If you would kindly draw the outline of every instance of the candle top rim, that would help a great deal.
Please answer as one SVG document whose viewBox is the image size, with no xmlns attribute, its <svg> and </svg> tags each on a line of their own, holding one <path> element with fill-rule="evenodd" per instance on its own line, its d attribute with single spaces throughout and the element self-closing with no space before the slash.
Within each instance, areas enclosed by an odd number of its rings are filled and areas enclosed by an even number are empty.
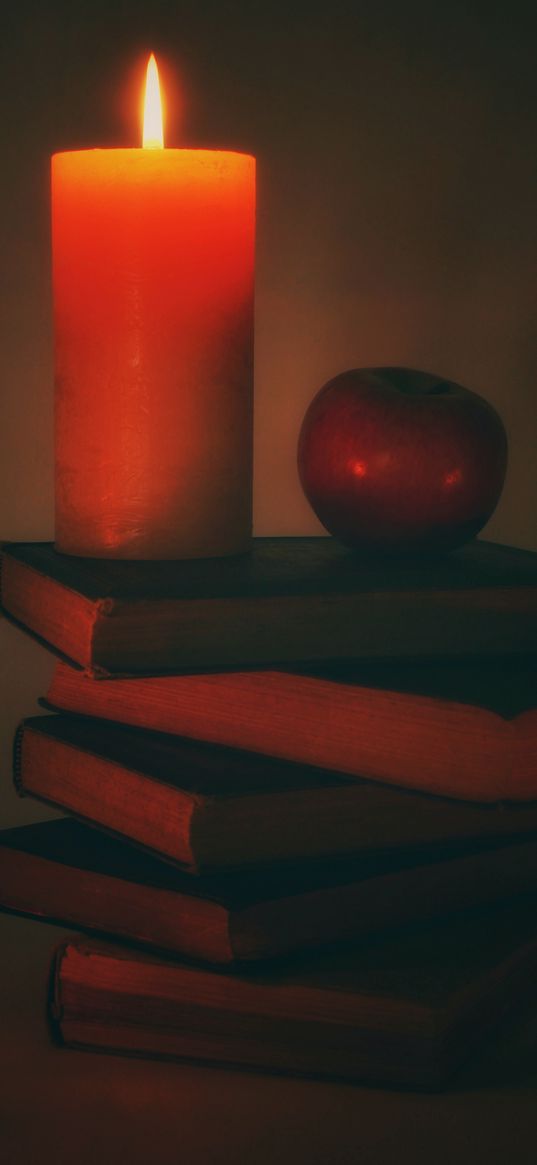
<svg viewBox="0 0 537 1165">
<path fill-rule="evenodd" d="M 125 147 L 115 147 L 91 147 L 68 150 L 55 151 L 51 156 L 52 159 L 69 155 L 85 156 L 99 154 L 133 154 L 161 158 L 166 155 L 188 154 L 200 157 L 204 155 L 209 156 L 234 157 L 248 159 L 255 162 L 256 156 L 245 151 L 203 147 L 165 147 L 157 149 L 149 149 L 141 146 Z"/>
</svg>

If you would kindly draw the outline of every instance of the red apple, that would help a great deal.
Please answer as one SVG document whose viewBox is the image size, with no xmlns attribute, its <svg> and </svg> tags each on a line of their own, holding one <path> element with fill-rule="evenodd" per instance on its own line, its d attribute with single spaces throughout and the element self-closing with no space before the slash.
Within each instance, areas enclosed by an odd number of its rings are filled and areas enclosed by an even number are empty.
<svg viewBox="0 0 537 1165">
<path fill-rule="evenodd" d="M 364 549 L 397 552 L 449 550 L 473 537 L 485 524 L 498 502 L 504 481 L 507 458 L 507 440 L 502 421 L 491 405 L 478 395 L 461 386 L 427 373 L 403 368 L 351 369 L 330 380 L 313 399 L 304 418 L 298 442 L 298 469 L 304 492 L 317 516 L 329 532 L 346 545 Z"/>
</svg>

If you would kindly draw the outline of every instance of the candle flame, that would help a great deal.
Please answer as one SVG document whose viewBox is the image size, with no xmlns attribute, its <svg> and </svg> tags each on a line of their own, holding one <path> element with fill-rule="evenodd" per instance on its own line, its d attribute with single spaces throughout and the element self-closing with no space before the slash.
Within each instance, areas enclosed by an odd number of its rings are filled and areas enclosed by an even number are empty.
<svg viewBox="0 0 537 1165">
<path fill-rule="evenodd" d="M 143 148 L 150 149 L 162 149 L 164 145 L 163 130 L 162 105 L 157 64 L 154 54 L 150 55 L 147 66 L 143 121 Z"/>
</svg>

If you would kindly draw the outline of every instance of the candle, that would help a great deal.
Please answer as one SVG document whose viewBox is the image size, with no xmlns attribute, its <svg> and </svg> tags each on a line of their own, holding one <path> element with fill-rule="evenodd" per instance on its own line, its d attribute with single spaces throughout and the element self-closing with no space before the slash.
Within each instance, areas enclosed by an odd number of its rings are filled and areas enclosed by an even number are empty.
<svg viewBox="0 0 537 1165">
<path fill-rule="evenodd" d="M 190 558 L 238 554 L 248 548 L 251 531 L 252 457 L 252 372 L 255 194 L 255 159 L 237 152 L 163 148 L 161 120 L 151 121 L 151 73 L 157 74 L 153 59 L 148 74 L 143 148 L 89 150 L 59 153 L 52 158 L 52 231 L 56 398 L 56 549 L 67 554 L 130 559 Z"/>
</svg>

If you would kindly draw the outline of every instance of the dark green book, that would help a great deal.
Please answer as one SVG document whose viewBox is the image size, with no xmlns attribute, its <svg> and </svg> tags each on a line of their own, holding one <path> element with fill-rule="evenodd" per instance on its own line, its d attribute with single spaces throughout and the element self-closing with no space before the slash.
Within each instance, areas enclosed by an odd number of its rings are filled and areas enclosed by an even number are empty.
<svg viewBox="0 0 537 1165">
<path fill-rule="evenodd" d="M 537 836 L 537 801 L 512 804 L 497 802 L 483 804 L 394 788 L 379 782 L 352 778 L 318 767 L 296 764 L 258 754 L 76 716 L 50 716 L 27 718 L 17 732 L 15 752 L 15 783 L 20 794 L 33 796 L 197 873 L 349 854 L 368 854 L 427 845 L 507 839 L 522 840 L 525 834 Z M 91 685 L 98 691 L 110 688 L 111 683 Z"/>
<path fill-rule="evenodd" d="M 426 845 L 321 861 L 284 862 L 255 869 L 195 876 L 115 838 L 68 818 L 0 832 L 0 907 L 137 942 L 173 953 L 221 964 L 250 962 L 349 940 L 537 890 L 537 836 L 513 844 L 504 839 Z"/>
<path fill-rule="evenodd" d="M 143 674 L 357 658 L 454 656 L 537 652 L 537 554 L 478 540 L 444 557 L 398 561 L 365 558 L 328 538 L 255 538 L 251 553 L 240 557 L 182 562 L 125 562 L 69 557 L 56 553 L 51 543 L 5 544 L 1 560 L 1 603 L 6 614 L 58 652 L 98 677 L 113 674 Z"/>
</svg>

